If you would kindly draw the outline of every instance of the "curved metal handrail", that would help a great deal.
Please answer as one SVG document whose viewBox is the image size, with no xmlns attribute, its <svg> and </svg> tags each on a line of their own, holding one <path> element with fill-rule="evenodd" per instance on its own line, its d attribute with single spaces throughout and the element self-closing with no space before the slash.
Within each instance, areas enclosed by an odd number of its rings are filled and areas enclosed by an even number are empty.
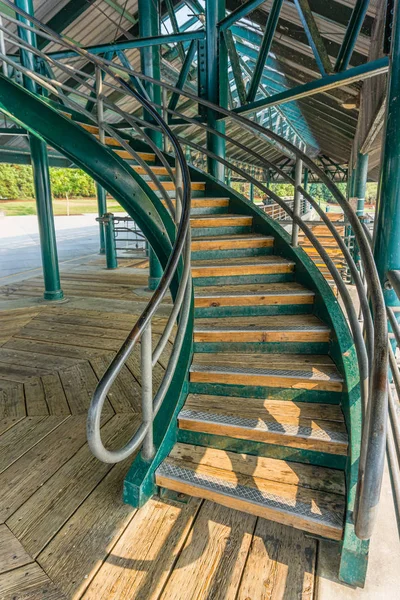
<svg viewBox="0 0 400 600">
<path fill-rule="evenodd" d="M 75 50 L 93 63 L 118 83 L 122 90 L 139 102 L 168 139 L 175 153 L 176 171 L 179 175 L 179 192 L 178 188 L 178 177 L 175 178 L 176 190 L 176 212 L 179 216 L 175 240 L 162 277 L 152 297 L 101 379 L 94 393 L 88 414 L 87 432 L 89 446 L 97 458 L 108 463 L 114 463 L 123 460 L 131 454 L 143 443 L 142 455 L 146 459 L 150 459 L 154 452 L 152 430 L 154 418 L 161 405 L 171 381 L 182 345 L 189 317 L 191 302 L 190 257 L 190 220 L 191 190 L 189 170 L 181 147 L 176 137 L 149 100 L 128 86 L 126 82 L 117 76 L 100 60 L 77 47 L 70 42 L 66 45 L 63 39 L 37 20 L 12 4 L 13 9 L 21 16 L 48 33 L 50 38 Z M 142 383 L 143 394 L 142 399 L 143 420 L 137 431 L 125 446 L 118 450 L 111 451 L 105 448 L 102 442 L 100 429 L 102 409 L 108 392 L 139 339 L 141 340 Z M 167 335 L 163 335 L 154 353 L 152 351 L 151 320 L 169 289 L 182 257 L 183 259 L 183 270 L 172 313 L 167 322 Z M 151 383 L 153 362 L 156 362 L 166 344 L 179 312 L 180 316 L 172 353 L 159 389 L 153 402 Z M 22 66 L 13 64 L 15 68 L 53 91 L 57 91 L 57 83 L 62 87 L 69 87 L 57 82 L 52 86 L 42 77 Z M 140 158 L 121 136 L 104 122 L 101 126 L 112 131 L 112 135 L 132 154 L 135 159 Z M 18 45 L 35 54 L 43 54 L 25 41 L 21 40 Z M 34 29 L 22 22 L 10 18 L 21 28 Z M 96 101 L 100 100 L 78 91 L 79 96 Z M 78 105 L 80 112 L 86 112 L 92 118 L 93 116 Z M 8 62 L 6 55 L 1 55 L 2 60 Z M 130 116 L 117 109 L 125 118 Z M 149 143 L 150 138 L 140 131 Z M 77 105 L 73 100 L 70 104 Z"/>
<path fill-rule="evenodd" d="M 142 74 L 136 71 L 96 57 L 96 61 L 87 52 L 72 46 L 70 42 L 66 43 L 62 36 L 57 36 L 57 40 L 93 62 L 100 61 L 110 69 L 121 73 L 134 74 L 137 78 L 177 93 L 204 107 L 212 110 L 223 118 L 232 120 L 247 131 L 281 145 L 316 174 L 327 187 L 341 207 L 353 230 L 360 251 L 369 293 L 374 321 L 374 328 L 371 327 L 372 319 L 367 310 L 368 304 L 356 278 L 357 289 L 362 301 L 362 308 L 367 329 L 367 340 L 369 359 L 368 370 L 370 374 L 367 412 L 363 429 L 359 474 L 358 505 L 355 520 L 356 535 L 363 539 L 368 539 L 371 535 L 374 516 L 379 499 L 383 468 L 385 441 L 382 435 L 387 417 L 387 396 L 386 392 L 387 370 L 387 323 L 382 291 L 372 253 L 362 226 L 355 212 L 333 182 L 326 175 L 305 153 L 279 135 L 244 117 L 180 89 Z M 328 265 L 329 259 L 323 248 L 319 248 L 301 224 L 297 215 L 292 215 L 292 219 L 301 227 Z M 351 320 L 355 344 L 358 355 L 362 351 L 363 343 L 358 333 L 352 316 Z M 349 256 L 343 253 L 352 272 L 356 266 L 348 260 Z M 222 135 L 217 130 L 207 127 L 215 136 Z M 180 137 L 180 141 L 188 145 L 192 145 L 188 139 Z M 22 14 L 34 24 L 36 20 L 28 15 Z M 363 362 L 359 357 L 360 371 L 364 370 Z M 331 261 L 331 271 L 338 271 Z M 114 77 L 117 81 L 121 86 L 121 77 Z M 205 127 L 198 120 L 194 125 Z M 296 188 L 304 195 L 304 191 L 300 186 Z M 217 160 L 222 161 L 220 157 L 212 155 Z M 251 180 L 246 172 L 246 180 Z M 181 118 L 189 119 L 180 113 Z M 347 314 L 352 311 L 349 305 Z M 8 0 L 4 3 L 12 5 Z M 270 164 L 275 170 L 277 166 Z M 276 196 L 274 201 L 279 203 Z"/>
</svg>

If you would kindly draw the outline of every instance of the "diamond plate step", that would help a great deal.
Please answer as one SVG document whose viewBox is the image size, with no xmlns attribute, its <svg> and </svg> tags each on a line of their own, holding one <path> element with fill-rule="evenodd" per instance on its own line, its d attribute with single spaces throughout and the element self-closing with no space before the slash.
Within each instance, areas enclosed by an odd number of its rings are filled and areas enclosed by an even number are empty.
<svg viewBox="0 0 400 600">
<path fill-rule="evenodd" d="M 156 482 L 159 486 L 179 492 L 217 502 L 225 506 L 295 527 L 314 534 L 337 540 L 342 539 L 345 505 L 344 496 L 271 480 L 234 471 L 172 458 L 167 458 L 156 471 Z"/>
<path fill-rule="evenodd" d="M 343 456 L 347 456 L 348 439 L 343 416 L 338 406 L 304 402 L 300 403 L 293 402 L 195 394 L 189 394 L 185 404 L 178 417 L 179 429 L 265 443 L 309 450 Z"/>
<path fill-rule="evenodd" d="M 213 342 L 236 343 L 257 342 L 261 343 L 270 342 L 329 342 L 330 330 L 323 322 L 313 315 L 286 315 L 282 316 L 223 317 L 215 319 L 211 318 L 195 319 L 194 336 L 194 342 Z"/>
<path fill-rule="evenodd" d="M 264 386 L 274 388 L 290 388 L 341 392 L 343 388 L 343 381 L 334 364 L 329 357 L 310 355 L 306 357 L 302 355 L 281 355 L 214 353 L 205 354 L 195 353 L 190 370 L 190 382 L 197 382 L 259 386 Z"/>
</svg>

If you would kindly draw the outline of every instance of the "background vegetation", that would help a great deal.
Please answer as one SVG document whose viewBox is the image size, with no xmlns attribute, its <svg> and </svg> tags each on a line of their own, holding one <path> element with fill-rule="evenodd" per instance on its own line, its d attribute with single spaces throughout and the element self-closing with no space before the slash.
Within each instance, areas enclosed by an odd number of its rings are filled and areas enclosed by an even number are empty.
<svg viewBox="0 0 400 600">
<path fill-rule="evenodd" d="M 94 182 L 83 170 L 51 167 L 50 172 L 53 200 L 53 208 L 56 215 L 80 214 L 97 212 L 96 190 Z M 22 165 L 0 164 L 0 212 L 10 216 L 36 214 L 36 208 L 34 200 L 34 190 L 32 169 L 30 165 Z M 334 203 L 333 197 L 323 184 L 310 184 L 309 189 L 311 195 L 319 201 L 321 205 Z M 293 197 L 293 187 L 289 184 L 272 184 L 270 189 L 282 197 Z M 376 199 L 377 183 L 367 183 L 366 200 L 368 204 L 374 204 Z M 249 183 L 233 182 L 233 188 L 247 197 L 249 194 Z M 108 209 L 112 212 L 122 212 L 121 207 L 111 197 L 108 201 Z M 255 188 L 255 199 L 259 203 L 265 196 Z M 339 182 L 338 187 L 346 195 L 346 184 Z"/>
</svg>

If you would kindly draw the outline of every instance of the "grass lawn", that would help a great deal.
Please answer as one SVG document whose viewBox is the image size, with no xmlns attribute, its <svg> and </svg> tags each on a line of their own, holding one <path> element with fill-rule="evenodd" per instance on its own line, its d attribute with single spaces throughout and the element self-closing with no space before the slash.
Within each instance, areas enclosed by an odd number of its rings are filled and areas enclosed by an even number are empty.
<svg viewBox="0 0 400 600">
<path fill-rule="evenodd" d="M 36 204 L 34 199 L 25 199 L 20 201 L 16 200 L 4 201 L 0 201 L 0 213 L 3 213 L 7 216 L 15 216 L 36 215 Z M 69 215 L 80 215 L 86 213 L 97 213 L 97 202 L 96 198 L 73 198 L 68 200 L 69 210 Z M 68 213 L 67 200 L 58 198 L 53 200 L 53 210 L 55 215 L 62 216 L 66 216 Z M 109 212 L 125 212 L 117 202 L 110 197 L 107 201 L 107 208 Z"/>
</svg>

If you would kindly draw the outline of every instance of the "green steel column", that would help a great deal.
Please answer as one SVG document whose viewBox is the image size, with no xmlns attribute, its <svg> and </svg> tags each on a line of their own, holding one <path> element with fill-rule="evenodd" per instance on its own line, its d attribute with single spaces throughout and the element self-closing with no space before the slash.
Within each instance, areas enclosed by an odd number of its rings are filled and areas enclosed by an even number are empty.
<svg viewBox="0 0 400 600">
<path fill-rule="evenodd" d="M 227 53 L 225 44 L 217 26 L 218 22 L 225 17 L 225 0 L 206 0 L 205 4 L 206 26 L 206 63 L 207 71 L 206 75 L 207 87 L 207 99 L 215 104 L 219 104 L 223 107 L 227 107 L 228 91 L 228 80 Z M 225 158 L 225 140 L 207 131 L 207 149 L 221 158 Z M 210 174 L 223 182 L 225 181 L 225 167 L 215 159 L 209 158 L 207 160 L 208 170 Z M 217 120 L 217 114 L 212 110 L 207 110 L 207 122 L 208 126 L 223 133 L 225 132 L 225 122 Z"/>
<path fill-rule="evenodd" d="M 357 200 L 357 207 L 356 211 L 358 216 L 362 216 L 364 213 L 365 198 L 366 186 L 368 174 L 368 154 L 364 154 L 358 153 L 357 164 L 355 173 L 354 190 L 354 195 Z"/>
<path fill-rule="evenodd" d="M 104 229 L 104 236 L 106 252 L 106 261 L 107 269 L 115 269 L 118 267 L 115 235 L 113 215 L 112 213 L 107 213 L 103 215 Z"/>
<path fill-rule="evenodd" d="M 139 20 L 139 33 L 140 37 L 152 37 L 160 34 L 160 4 L 159 0 L 138 0 Z M 141 63 L 141 67 L 143 74 L 161 81 L 160 54 L 160 46 L 155 45 L 140 49 Z M 149 249 L 149 289 L 154 290 L 157 286 L 163 273 L 161 265 L 158 260 L 151 247 Z M 146 89 L 150 97 L 155 104 L 161 105 L 162 101 L 162 93 L 160 87 L 150 83 L 145 83 Z M 148 130 L 148 134 L 158 147 L 162 149 L 162 133 L 152 130 Z M 144 118 L 151 119 L 150 115 L 146 115 L 145 111 Z"/>
<path fill-rule="evenodd" d="M 103 187 L 96 183 L 97 196 L 98 214 L 100 218 L 107 212 L 106 199 L 106 191 Z M 99 221 L 100 254 L 105 254 L 105 248 L 104 227 L 102 221 Z"/>
<path fill-rule="evenodd" d="M 139 22 L 139 37 L 151 37 L 160 35 L 160 0 L 138 0 Z M 143 74 L 161 81 L 160 54 L 160 45 L 145 47 L 140 49 L 141 63 L 141 67 Z M 146 81 L 145 85 L 147 92 L 154 103 L 161 105 L 162 101 L 162 95 L 160 87 Z M 157 144 L 158 147 L 162 148 L 162 133 L 150 130 L 148 132 L 153 141 Z M 151 118 L 148 114 L 147 118 L 151 120 Z"/>
<path fill-rule="evenodd" d="M 254 187 L 253 183 L 250 183 L 249 196 L 250 201 L 253 203 L 254 203 Z"/>
<path fill-rule="evenodd" d="M 29 136 L 36 202 L 44 282 L 44 299 L 49 300 L 59 300 L 63 298 L 63 293 L 61 288 L 59 270 L 51 191 L 47 147 L 45 143 L 37 137 L 31 135 Z M 35 70 L 36 63 L 34 55 L 30 52 L 20 49 L 20 58 L 23 66 L 31 70 Z M 18 35 L 32 46 L 37 46 L 36 34 L 23 28 L 18 28 Z M 34 10 L 32 0 L 15 0 L 16 6 L 33 16 Z M 36 94 L 36 84 L 27 76 L 24 80 L 24 85 L 30 91 Z M 29 25 L 29 21 L 17 15 L 18 20 Z"/>
<path fill-rule="evenodd" d="M 399 306 L 400 304 L 395 292 L 388 284 L 387 271 L 400 268 L 400 119 L 400 1 L 396 0 L 393 19 L 391 58 L 387 89 L 386 118 L 380 177 L 379 194 L 377 204 L 374 237 L 374 255 L 381 282 L 384 287 L 385 302 L 389 306 Z"/>
</svg>

